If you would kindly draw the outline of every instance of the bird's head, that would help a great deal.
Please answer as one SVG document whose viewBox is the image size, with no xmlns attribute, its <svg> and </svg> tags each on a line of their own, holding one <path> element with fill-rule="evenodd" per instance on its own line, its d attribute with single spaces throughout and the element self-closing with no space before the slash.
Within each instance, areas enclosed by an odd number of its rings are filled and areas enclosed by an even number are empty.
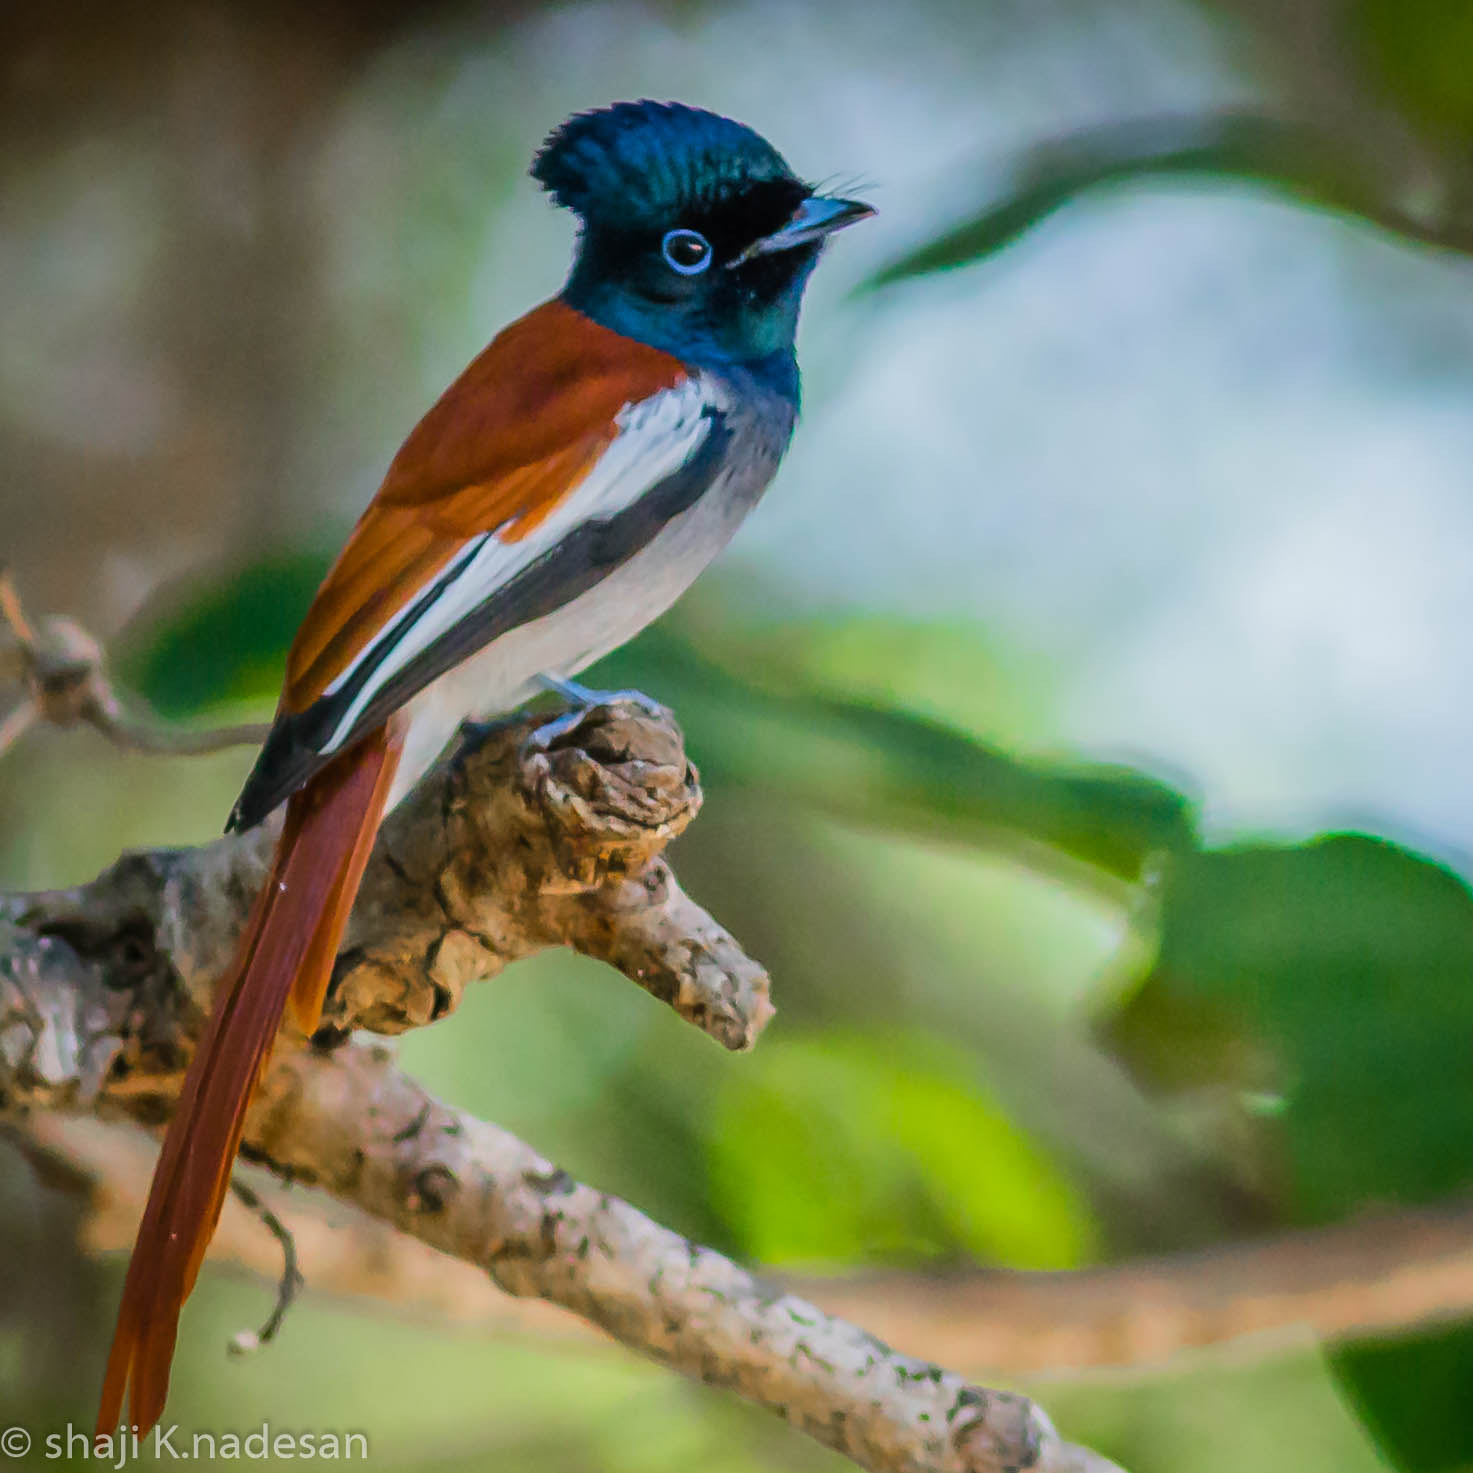
<svg viewBox="0 0 1473 1473">
<path fill-rule="evenodd" d="M 795 175 L 775 149 L 753 130 L 716 114 L 683 105 L 641 101 L 575 115 L 552 134 L 534 160 L 532 176 L 582 221 L 579 248 L 563 298 L 604 325 L 690 361 L 756 363 L 791 358 L 802 291 L 828 234 L 874 213 L 866 204 L 819 194 Z"/>
</svg>

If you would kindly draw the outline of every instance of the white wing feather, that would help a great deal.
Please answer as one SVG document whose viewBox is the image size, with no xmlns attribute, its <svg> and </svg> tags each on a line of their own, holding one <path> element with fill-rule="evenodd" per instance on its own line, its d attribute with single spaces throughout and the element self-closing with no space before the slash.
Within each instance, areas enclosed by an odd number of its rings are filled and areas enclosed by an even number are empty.
<svg viewBox="0 0 1473 1473">
<path fill-rule="evenodd" d="M 636 502 L 644 493 L 679 470 L 697 452 L 710 430 L 711 387 L 696 376 L 646 399 L 625 405 L 615 420 L 619 432 L 583 480 L 529 536 L 508 542 L 492 531 L 470 542 L 447 573 L 439 573 L 440 592 L 427 606 L 413 600 L 324 691 L 329 697 L 350 682 L 366 661 L 374 661 L 386 646 L 390 650 L 343 714 L 321 751 L 334 752 L 352 731 L 357 720 L 383 684 L 513 578 L 559 544 L 573 530 L 589 522 L 607 519 Z"/>
</svg>

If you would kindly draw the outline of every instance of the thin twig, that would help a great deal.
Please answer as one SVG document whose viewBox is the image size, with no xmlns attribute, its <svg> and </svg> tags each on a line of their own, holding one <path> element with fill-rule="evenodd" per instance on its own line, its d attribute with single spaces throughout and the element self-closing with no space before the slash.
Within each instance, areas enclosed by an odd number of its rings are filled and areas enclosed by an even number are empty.
<svg viewBox="0 0 1473 1473">
<path fill-rule="evenodd" d="M 253 1189 L 237 1176 L 233 1176 L 230 1183 L 233 1194 L 274 1236 L 281 1247 L 283 1263 L 274 1306 L 267 1319 L 257 1331 L 241 1331 L 230 1340 L 228 1347 L 229 1353 L 238 1356 L 250 1354 L 274 1339 L 305 1281 L 299 1269 L 296 1245 L 291 1231 Z"/>
<path fill-rule="evenodd" d="M 0 565 L 0 613 L 15 635 L 18 643 L 24 648 L 33 650 L 36 642 L 34 633 L 25 615 L 9 568 Z"/>
<path fill-rule="evenodd" d="M 0 723 L 0 757 L 37 722 L 39 714 L 33 701 L 28 698 L 10 712 Z"/>
<path fill-rule="evenodd" d="M 221 728 L 199 729 L 149 726 L 121 714 L 94 709 L 85 713 L 85 719 L 120 748 L 153 755 L 182 756 L 208 755 L 239 746 L 257 746 L 264 742 L 270 730 L 267 723 L 245 723 Z"/>
<path fill-rule="evenodd" d="M 19 679 L 26 687 L 26 697 L 0 724 L 0 756 L 39 720 L 61 728 L 85 722 L 122 749 L 157 755 L 206 755 L 242 745 L 260 745 L 270 728 L 260 722 L 206 730 L 174 728 L 146 722 L 126 713 L 107 675 L 102 644 L 71 619 L 49 618 L 34 626 L 27 617 L 9 571 L 0 566 L 0 616 L 13 632 L 16 643 L 9 671 L 0 670 L 0 678 Z"/>
</svg>

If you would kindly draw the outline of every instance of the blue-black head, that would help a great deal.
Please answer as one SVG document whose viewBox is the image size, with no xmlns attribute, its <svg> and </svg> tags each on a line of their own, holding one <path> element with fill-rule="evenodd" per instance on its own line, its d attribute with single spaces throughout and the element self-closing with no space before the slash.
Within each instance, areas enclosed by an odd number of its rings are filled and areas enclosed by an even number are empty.
<svg viewBox="0 0 1473 1473">
<path fill-rule="evenodd" d="M 551 135 L 533 162 L 531 174 L 582 222 L 578 252 L 562 297 L 601 324 L 698 364 L 744 364 L 796 385 L 793 346 L 802 292 L 828 234 L 874 213 L 866 204 L 821 195 L 795 175 L 779 153 L 754 130 L 710 112 L 678 104 L 639 101 L 575 115 Z"/>
</svg>

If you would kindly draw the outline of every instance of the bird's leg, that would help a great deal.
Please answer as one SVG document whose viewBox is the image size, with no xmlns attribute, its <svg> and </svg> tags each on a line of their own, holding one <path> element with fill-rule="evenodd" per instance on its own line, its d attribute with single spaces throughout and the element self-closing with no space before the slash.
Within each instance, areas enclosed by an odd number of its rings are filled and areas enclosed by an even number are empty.
<svg viewBox="0 0 1473 1473">
<path fill-rule="evenodd" d="M 592 689 L 549 672 L 545 672 L 536 677 L 537 682 L 547 690 L 560 696 L 569 703 L 569 709 L 545 723 L 533 735 L 533 741 L 544 747 L 573 731 L 591 709 L 619 702 L 631 703 L 650 716 L 658 719 L 666 715 L 666 708 L 649 696 L 637 690 L 604 691 Z"/>
<path fill-rule="evenodd" d="M 619 701 L 631 702 L 652 715 L 660 715 L 665 709 L 661 704 L 642 692 L 630 689 L 614 691 L 597 690 L 545 671 L 535 679 L 547 690 L 564 698 L 572 707 L 586 709 Z"/>
<path fill-rule="evenodd" d="M 575 681 L 558 676 L 550 672 L 545 672 L 536 677 L 536 682 L 545 690 L 560 696 L 572 707 L 581 707 L 585 708 L 598 704 L 604 699 L 603 694 L 586 687 Z"/>
</svg>

